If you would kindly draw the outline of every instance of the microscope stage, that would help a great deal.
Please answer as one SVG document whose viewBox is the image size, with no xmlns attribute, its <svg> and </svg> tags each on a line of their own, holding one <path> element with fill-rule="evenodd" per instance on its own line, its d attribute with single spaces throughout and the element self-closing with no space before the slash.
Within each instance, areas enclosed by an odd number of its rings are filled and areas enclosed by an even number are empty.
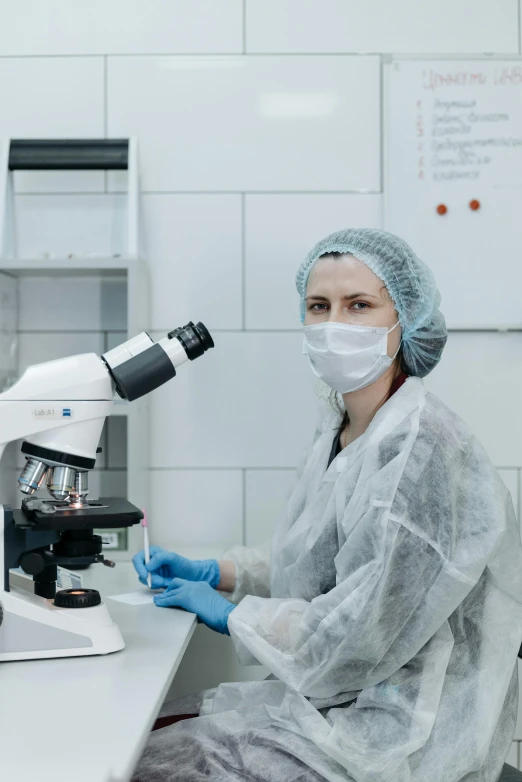
<svg viewBox="0 0 522 782">
<path fill-rule="evenodd" d="M 102 498 L 89 501 L 87 507 L 75 509 L 64 503 L 53 501 L 45 504 L 55 508 L 53 513 L 45 512 L 40 509 L 41 505 L 35 502 L 35 507 L 31 508 L 24 507 L 20 510 L 13 511 L 15 526 L 20 527 L 53 530 L 96 529 L 128 527 L 140 522 L 143 517 L 142 511 L 127 500 L 122 498 Z"/>
</svg>

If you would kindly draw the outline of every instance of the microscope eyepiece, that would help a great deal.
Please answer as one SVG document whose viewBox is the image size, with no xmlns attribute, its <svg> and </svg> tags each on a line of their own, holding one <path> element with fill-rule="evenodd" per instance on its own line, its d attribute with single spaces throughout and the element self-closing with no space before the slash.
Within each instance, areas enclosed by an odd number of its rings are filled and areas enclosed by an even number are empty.
<svg viewBox="0 0 522 782">
<path fill-rule="evenodd" d="M 201 356 L 215 344 L 203 323 L 188 322 L 185 326 L 172 330 L 167 336 L 155 344 L 145 332 L 131 340 L 106 353 L 102 357 L 111 375 L 116 391 L 121 398 L 132 401 L 149 393 L 165 383 L 176 375 L 176 368 L 188 360 L 192 361 Z"/>
<path fill-rule="evenodd" d="M 204 351 L 214 347 L 214 342 L 209 332 L 202 322 L 198 322 L 194 327 L 195 332 L 197 333 L 202 342 L 204 346 Z"/>
<path fill-rule="evenodd" d="M 191 321 L 183 327 L 180 327 L 168 333 L 168 339 L 176 338 L 183 346 L 190 361 L 201 356 L 209 349 L 214 347 L 213 339 L 207 329 L 201 321 L 196 325 Z"/>
</svg>

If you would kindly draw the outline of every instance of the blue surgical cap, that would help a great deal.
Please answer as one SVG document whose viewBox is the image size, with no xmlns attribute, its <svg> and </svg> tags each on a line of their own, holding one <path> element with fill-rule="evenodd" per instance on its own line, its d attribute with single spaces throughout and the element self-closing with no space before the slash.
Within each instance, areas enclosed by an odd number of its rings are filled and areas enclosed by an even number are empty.
<svg viewBox="0 0 522 782">
<path fill-rule="evenodd" d="M 320 241 L 306 257 L 296 274 L 296 286 L 301 299 L 301 321 L 304 322 L 306 291 L 309 275 L 313 266 L 320 257 L 329 253 L 349 253 L 367 265 L 384 283 L 397 311 L 402 330 L 402 347 L 404 364 L 410 375 L 424 377 L 438 364 L 447 338 L 447 331 L 444 317 L 439 309 L 440 297 L 432 272 L 417 256 L 406 242 L 393 234 L 377 229 L 347 229 L 331 235 Z"/>
</svg>

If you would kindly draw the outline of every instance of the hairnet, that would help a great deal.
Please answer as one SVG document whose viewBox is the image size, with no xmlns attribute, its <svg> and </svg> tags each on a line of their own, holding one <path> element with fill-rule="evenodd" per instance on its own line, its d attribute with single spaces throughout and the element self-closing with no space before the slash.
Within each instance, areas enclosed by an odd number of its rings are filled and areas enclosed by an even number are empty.
<svg viewBox="0 0 522 782">
<path fill-rule="evenodd" d="M 439 309 L 440 297 L 432 272 L 417 256 L 406 242 L 393 234 L 381 230 L 380 229 L 347 229 L 333 234 L 320 241 L 306 257 L 296 274 L 296 286 L 301 298 L 301 320 L 304 321 L 306 291 L 309 274 L 316 261 L 325 254 L 335 252 L 350 253 L 369 267 L 384 283 L 397 311 L 402 330 L 402 346 L 404 362 L 409 373 L 415 376 L 424 377 L 438 364 L 447 338 L 447 331 L 444 317 Z"/>
</svg>

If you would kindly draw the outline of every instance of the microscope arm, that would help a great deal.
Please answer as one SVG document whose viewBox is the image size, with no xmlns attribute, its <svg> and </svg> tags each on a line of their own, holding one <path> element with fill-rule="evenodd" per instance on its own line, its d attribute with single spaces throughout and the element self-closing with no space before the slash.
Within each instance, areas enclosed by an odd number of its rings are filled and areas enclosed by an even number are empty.
<svg viewBox="0 0 522 782">
<path fill-rule="evenodd" d="M 124 400 L 132 401 L 152 391 L 176 375 L 176 367 L 203 354 L 214 344 L 204 324 L 191 322 L 184 327 L 175 329 L 157 344 L 144 332 L 99 357 L 93 353 L 78 355 L 30 366 L 16 383 L 0 396 L 0 459 L 7 443 L 23 438 L 22 451 L 28 460 L 19 481 L 20 489 L 25 494 L 33 494 L 41 484 L 49 467 L 48 485 L 53 485 L 51 471 L 56 472 L 61 485 L 49 490 L 56 499 L 66 499 L 71 492 L 66 488 L 79 481 L 74 492 L 75 496 L 86 496 L 86 472 L 95 466 L 97 448 L 105 419 L 111 412 L 115 390 Z"/>
<path fill-rule="evenodd" d="M 0 396 L 0 457 L 6 444 L 22 438 L 36 447 L 79 458 L 80 462 L 71 466 L 81 469 L 92 469 L 96 456 L 96 451 L 105 418 L 110 414 L 115 390 L 124 400 L 132 401 L 148 393 L 174 377 L 178 366 L 201 355 L 213 345 L 212 339 L 203 324 L 191 324 L 174 330 L 157 344 L 144 332 L 99 357 L 93 353 L 78 355 L 30 366 L 16 383 Z"/>
</svg>

